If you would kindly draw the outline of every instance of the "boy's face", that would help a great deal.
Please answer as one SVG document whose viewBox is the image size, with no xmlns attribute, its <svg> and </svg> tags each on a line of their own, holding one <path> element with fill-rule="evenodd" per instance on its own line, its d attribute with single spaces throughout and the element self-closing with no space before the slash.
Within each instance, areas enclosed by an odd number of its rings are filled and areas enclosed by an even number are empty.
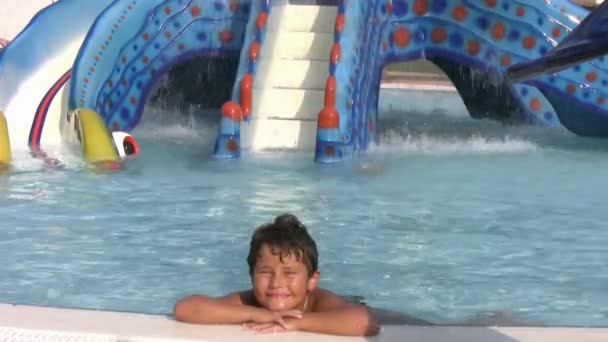
<svg viewBox="0 0 608 342">
<path fill-rule="evenodd" d="M 307 266 L 292 254 L 288 257 L 284 257 L 282 262 L 279 254 L 273 254 L 272 248 L 265 244 L 261 246 L 256 264 L 252 276 L 252 282 L 254 295 L 258 303 L 262 306 L 272 311 L 282 311 L 298 309 L 302 311 L 307 294 L 316 288 L 319 278 L 318 271 L 309 278 Z"/>
</svg>

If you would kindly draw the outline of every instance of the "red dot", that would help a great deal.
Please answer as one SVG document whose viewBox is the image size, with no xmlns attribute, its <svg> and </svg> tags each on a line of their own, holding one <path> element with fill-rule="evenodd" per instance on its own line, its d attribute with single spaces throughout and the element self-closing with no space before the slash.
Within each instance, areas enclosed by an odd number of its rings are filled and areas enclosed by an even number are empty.
<svg viewBox="0 0 608 342">
<path fill-rule="evenodd" d="M 428 0 L 415 0 L 414 4 L 413 5 L 413 11 L 416 15 L 421 16 L 425 15 L 428 11 Z"/>
<path fill-rule="evenodd" d="M 485 1 L 487 6 L 493 8 L 496 6 L 497 2 L 496 0 L 487 0 Z"/>
<path fill-rule="evenodd" d="M 193 6 L 191 9 L 191 15 L 197 17 L 195 16 L 200 16 L 201 14 L 201 10 L 199 6 Z"/>
<path fill-rule="evenodd" d="M 178 44 L 178 48 L 179 50 L 183 50 L 185 49 L 185 45 L 183 43 L 179 43 L 181 44 Z"/>
<path fill-rule="evenodd" d="M 506 31 L 504 24 L 499 22 L 500 23 L 496 23 L 492 31 L 492 35 L 493 39 L 497 40 L 501 40 L 504 38 L 505 34 L 505 29 Z"/>
<path fill-rule="evenodd" d="M 409 31 L 405 28 L 403 27 L 399 27 L 394 33 L 394 40 L 398 47 L 405 47 L 409 45 L 410 39 L 410 35 Z"/>
<path fill-rule="evenodd" d="M 234 152 L 238 150 L 238 144 L 234 139 L 230 139 L 226 144 L 227 149 L 232 152 Z"/>
<path fill-rule="evenodd" d="M 540 100 L 537 98 L 533 98 L 530 102 L 530 108 L 534 111 L 538 111 L 540 110 L 542 105 Z"/>
<path fill-rule="evenodd" d="M 440 43 L 446 40 L 447 38 L 447 33 L 445 29 L 441 27 L 436 27 L 438 28 L 434 28 L 431 34 L 431 40 L 435 43 Z"/>
<path fill-rule="evenodd" d="M 228 30 L 224 30 L 219 33 L 220 40 L 225 43 L 228 43 L 232 41 L 233 39 L 233 35 L 232 31 Z"/>
<path fill-rule="evenodd" d="M 325 155 L 331 157 L 335 155 L 335 148 L 332 146 L 327 146 L 325 149 Z"/>
<path fill-rule="evenodd" d="M 561 29 L 559 27 L 555 27 L 552 31 L 552 35 L 554 38 L 558 38 L 561 34 Z"/>
<path fill-rule="evenodd" d="M 453 15 L 454 19 L 458 21 L 462 21 L 465 20 L 468 15 L 468 11 L 467 11 L 466 7 L 465 7 L 461 5 L 457 5 L 454 9 L 453 11 Z"/>
<path fill-rule="evenodd" d="M 149 60 L 147 56 L 143 56 L 142 58 L 142 62 L 145 64 L 147 64 Z"/>
<path fill-rule="evenodd" d="M 469 54 L 473 55 L 477 55 L 480 51 L 480 45 L 478 41 L 474 40 L 470 40 L 467 45 L 467 50 Z"/>
<path fill-rule="evenodd" d="M 124 55 L 121 60 L 122 62 L 122 64 L 126 64 L 127 60 L 127 59 Z"/>
<path fill-rule="evenodd" d="M 120 127 L 118 123 L 117 122 L 113 122 L 112 127 L 113 130 L 116 131 L 120 130 Z"/>
<path fill-rule="evenodd" d="M 168 39 L 170 39 L 172 37 L 172 33 L 168 31 L 165 31 L 164 36 Z"/>
<path fill-rule="evenodd" d="M 535 47 L 536 43 L 536 41 L 534 37 L 532 36 L 527 36 L 527 37 L 523 39 L 522 43 L 524 48 L 528 49 L 532 49 Z"/>
<path fill-rule="evenodd" d="M 130 98 L 130 100 L 131 104 L 135 105 L 137 102 L 137 98 L 133 96 L 133 97 Z"/>
<path fill-rule="evenodd" d="M 113 87 L 113 83 L 112 80 L 109 80 L 108 83 L 108 87 L 112 88 Z"/>
<path fill-rule="evenodd" d="M 99 61 L 99 56 L 95 55 L 94 58 L 95 61 Z"/>
<path fill-rule="evenodd" d="M 520 17 L 524 16 L 525 14 L 525 9 L 522 7 L 518 7 L 516 11 L 516 15 Z"/>
<path fill-rule="evenodd" d="M 144 40 L 148 40 L 149 39 L 149 35 L 147 32 L 143 34 L 143 38 Z"/>
<path fill-rule="evenodd" d="M 568 84 L 566 87 L 566 91 L 571 94 L 575 92 L 576 91 L 576 87 L 572 84 Z"/>
<path fill-rule="evenodd" d="M 113 103 L 112 100 L 108 100 L 108 107 L 111 109 L 113 107 Z"/>
<path fill-rule="evenodd" d="M 171 8 L 167 6 L 167 7 L 164 8 L 164 12 L 168 15 L 170 15 L 172 12 Z"/>
<path fill-rule="evenodd" d="M 598 104 L 602 105 L 603 104 L 605 103 L 605 98 L 600 96 L 597 100 Z"/>
<path fill-rule="evenodd" d="M 239 3 L 237 2 L 231 2 L 230 5 L 230 10 L 234 13 L 238 11 L 239 7 Z"/>
<path fill-rule="evenodd" d="M 508 55 L 503 55 L 501 59 L 501 64 L 504 66 L 509 66 L 511 63 L 511 57 Z"/>
<path fill-rule="evenodd" d="M 598 77 L 596 72 L 588 72 L 586 76 L 587 81 L 592 82 L 596 81 Z"/>
</svg>

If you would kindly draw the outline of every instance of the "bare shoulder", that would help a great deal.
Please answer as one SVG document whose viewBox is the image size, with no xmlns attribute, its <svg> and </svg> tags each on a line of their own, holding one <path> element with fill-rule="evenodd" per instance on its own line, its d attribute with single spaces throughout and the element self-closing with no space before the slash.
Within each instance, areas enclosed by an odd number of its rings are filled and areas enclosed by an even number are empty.
<svg viewBox="0 0 608 342">
<path fill-rule="evenodd" d="M 311 311 L 317 312 L 334 310 L 343 308 L 354 305 L 343 297 L 331 291 L 322 288 L 318 288 L 312 293 L 313 297 L 313 304 L 311 308 Z"/>
</svg>

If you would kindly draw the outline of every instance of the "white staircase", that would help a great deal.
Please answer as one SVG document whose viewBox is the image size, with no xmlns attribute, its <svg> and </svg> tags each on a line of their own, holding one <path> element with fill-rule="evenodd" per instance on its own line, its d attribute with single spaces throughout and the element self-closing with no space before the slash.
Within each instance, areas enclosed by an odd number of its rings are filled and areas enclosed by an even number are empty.
<svg viewBox="0 0 608 342">
<path fill-rule="evenodd" d="M 301 149 L 313 151 L 316 139 L 317 116 L 323 105 L 325 85 L 329 72 L 329 55 L 333 43 L 334 25 L 337 12 L 337 7 L 306 5 L 292 5 L 280 3 L 276 1 L 272 8 L 267 25 L 266 35 L 262 44 L 256 72 L 254 76 L 251 121 L 241 126 L 241 140 L 243 148 L 258 151 L 270 149 Z"/>
</svg>

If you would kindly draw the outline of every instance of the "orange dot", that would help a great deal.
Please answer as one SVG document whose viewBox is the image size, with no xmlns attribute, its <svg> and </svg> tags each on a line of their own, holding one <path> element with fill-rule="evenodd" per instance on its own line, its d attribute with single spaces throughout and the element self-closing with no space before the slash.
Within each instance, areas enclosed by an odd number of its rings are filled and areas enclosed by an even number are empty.
<svg viewBox="0 0 608 342">
<path fill-rule="evenodd" d="M 330 61 L 334 64 L 335 64 L 340 60 L 341 56 L 341 47 L 340 43 L 334 43 L 334 45 L 332 47 L 330 55 Z"/>
<path fill-rule="evenodd" d="M 467 45 L 467 50 L 469 54 L 473 55 L 477 55 L 480 51 L 480 44 L 478 41 L 474 40 L 470 40 Z"/>
<path fill-rule="evenodd" d="M 331 157 L 335 155 L 335 148 L 332 146 L 326 146 L 325 151 L 325 155 Z"/>
<path fill-rule="evenodd" d="M 267 19 L 267 12 L 263 11 L 258 15 L 258 16 L 256 19 L 256 24 L 257 28 L 261 30 L 265 26 Z"/>
<path fill-rule="evenodd" d="M 196 17 L 201 15 L 201 8 L 198 6 L 193 6 L 191 9 L 191 15 Z"/>
<path fill-rule="evenodd" d="M 576 90 L 576 86 L 575 88 L 574 84 L 568 84 L 566 87 L 566 91 L 571 94 L 575 92 Z"/>
<path fill-rule="evenodd" d="M 527 49 L 532 49 L 535 47 L 536 41 L 534 37 L 532 36 L 527 36 L 527 37 L 523 39 L 523 47 Z"/>
<path fill-rule="evenodd" d="M 222 116 L 239 122 L 242 120 L 242 111 L 241 107 L 238 103 L 230 101 L 227 101 L 222 107 Z"/>
<path fill-rule="evenodd" d="M 487 0 L 485 1 L 487 6 L 493 8 L 496 6 L 497 2 L 496 0 Z"/>
<path fill-rule="evenodd" d="M 508 55 L 503 55 L 501 59 L 501 64 L 504 66 L 509 66 L 511 63 L 511 57 Z"/>
<path fill-rule="evenodd" d="M 417 16 L 421 16 L 425 15 L 428 11 L 428 0 L 415 0 L 415 1 L 413 5 L 413 11 Z"/>
<path fill-rule="evenodd" d="M 332 107 L 324 107 L 320 112 L 318 118 L 318 128 L 339 128 L 339 115 L 336 109 Z"/>
<path fill-rule="evenodd" d="M 338 32 L 342 32 L 345 26 L 345 17 L 343 13 L 341 13 L 336 17 L 335 26 L 335 31 Z"/>
<path fill-rule="evenodd" d="M 605 98 L 600 96 L 597 100 L 598 104 L 602 105 L 603 104 L 605 103 Z"/>
<path fill-rule="evenodd" d="M 530 108 L 534 111 L 538 111 L 540 110 L 542 105 L 541 106 L 541 101 L 537 98 L 533 98 L 530 102 Z"/>
<path fill-rule="evenodd" d="M 222 42 L 226 43 L 230 43 L 233 39 L 233 35 L 232 31 L 228 30 L 224 30 L 219 33 L 220 39 Z"/>
<path fill-rule="evenodd" d="M 237 151 L 239 146 L 237 142 L 233 139 L 231 139 L 226 143 L 226 147 L 229 151 L 233 152 Z"/>
<path fill-rule="evenodd" d="M 555 27 L 552 31 L 552 35 L 554 38 L 558 38 L 561 34 L 561 29 L 559 27 Z"/>
<path fill-rule="evenodd" d="M 492 35 L 493 39 L 497 40 L 501 40 L 504 38 L 505 34 L 505 29 L 506 31 L 504 24 L 499 22 L 500 23 L 496 23 L 492 31 Z"/>
<path fill-rule="evenodd" d="M 447 38 L 447 33 L 445 29 L 441 27 L 437 27 L 435 28 L 434 28 L 431 34 L 431 40 L 435 43 L 440 43 L 446 40 Z"/>
<path fill-rule="evenodd" d="M 457 5 L 454 9 L 453 11 L 453 15 L 454 19 L 458 21 L 462 21 L 465 20 L 468 15 L 468 11 L 467 11 L 466 7 L 465 7 L 461 5 Z"/>
<path fill-rule="evenodd" d="M 260 46 L 259 42 L 256 41 L 252 43 L 249 50 L 249 58 L 254 61 L 257 60 L 257 59 L 259 55 Z"/>
<path fill-rule="evenodd" d="M 405 47 L 409 45 L 410 39 L 410 35 L 409 31 L 405 28 L 403 27 L 399 27 L 394 33 L 394 40 L 398 47 Z"/>
<path fill-rule="evenodd" d="M 596 72 L 590 72 L 588 74 L 587 72 L 586 79 L 587 81 L 592 82 L 596 81 L 598 77 Z"/>
<path fill-rule="evenodd" d="M 516 11 L 516 15 L 520 17 L 524 16 L 525 14 L 525 9 L 522 7 L 518 7 Z"/>
</svg>

